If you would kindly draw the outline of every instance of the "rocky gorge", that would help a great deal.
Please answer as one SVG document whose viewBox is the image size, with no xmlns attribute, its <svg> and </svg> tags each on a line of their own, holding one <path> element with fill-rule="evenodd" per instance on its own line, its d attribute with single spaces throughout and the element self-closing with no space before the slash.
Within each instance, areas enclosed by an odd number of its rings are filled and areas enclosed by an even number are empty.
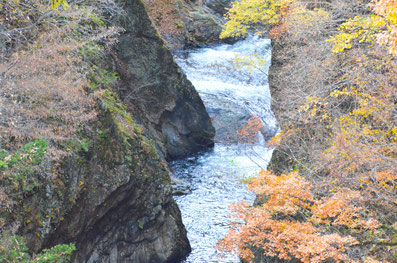
<svg viewBox="0 0 397 263">
<path fill-rule="evenodd" d="M 24 237 L 31 252 L 37 252 L 55 245 L 65 243 L 75 243 L 77 249 L 72 256 L 72 262 L 175 262 L 184 258 L 191 250 L 179 209 L 172 196 L 170 174 L 166 160 L 174 160 L 213 146 L 215 132 L 200 96 L 178 66 L 165 42 L 157 32 L 141 0 L 122 0 L 117 3 L 125 13 L 110 17 L 109 21 L 122 29 L 115 43 L 96 66 L 104 72 L 114 72 L 117 76 L 115 84 L 104 89 L 97 101 L 98 115 L 87 126 L 80 129 L 76 139 L 82 145 L 54 146 L 69 152 L 55 165 L 47 154 L 34 169 L 43 173 L 36 184 L 8 207 L 3 206 L 1 214 L 2 231 L 10 231 Z M 220 31 L 220 19 L 202 3 L 187 1 L 183 4 L 193 7 L 199 5 L 201 11 L 191 12 L 184 17 L 187 31 L 203 30 L 195 40 L 204 43 L 208 38 L 215 39 Z M 2 106 L 11 104 L 12 97 L 4 96 L 0 104 L 2 115 L 12 117 L 11 112 Z M 4 165 L 0 171 L 2 175 L 2 187 L 7 187 L 6 183 L 11 177 L 6 178 L 8 166 Z M 7 162 L 9 157 L 17 155 L 4 151 L 0 161 Z M 1 145 L 8 145 L 12 140 L 4 136 Z M 33 176 L 40 176 L 34 170 Z"/>
<path fill-rule="evenodd" d="M 28 252 L 33 256 L 59 244 L 74 244 L 76 248 L 69 260 L 74 263 L 163 262 L 240 262 L 238 256 L 230 254 L 224 259 L 218 259 L 214 246 L 227 233 L 229 204 L 245 199 L 252 203 L 255 197 L 242 182 L 267 166 L 272 155 L 272 149 L 265 147 L 265 141 L 277 132 L 278 127 L 270 107 L 271 100 L 267 75 L 255 70 L 236 70 L 231 63 L 236 56 L 250 56 L 254 52 L 263 57 L 266 73 L 270 65 L 271 45 L 269 40 L 257 37 L 219 39 L 225 14 L 231 4 L 231 0 L 104 0 L 93 3 L 88 1 L 70 1 L 71 11 L 65 6 L 60 21 L 88 6 L 77 20 L 76 32 L 69 28 L 78 39 L 86 29 L 89 40 L 68 52 L 57 46 L 62 57 L 69 58 L 73 53 L 83 57 L 84 62 L 71 73 L 70 84 L 76 78 L 74 73 L 82 74 L 87 82 L 78 97 L 94 97 L 90 110 L 94 117 L 82 123 L 73 120 L 78 128 L 72 136 L 62 141 L 38 132 L 19 137 L 13 128 L 15 121 L 14 105 L 21 105 L 31 109 L 50 97 L 47 93 L 37 98 L 26 92 L 14 93 L 13 89 L 22 78 L 21 88 L 25 88 L 28 72 L 12 74 L 13 62 L 3 65 L 0 60 L 0 84 L 5 81 L 0 90 L 0 222 L 0 241 L 7 240 L 7 235 L 21 236 L 26 242 Z M 49 123 L 49 128 L 57 134 L 68 125 L 59 125 L 60 117 L 48 116 L 36 118 L 29 112 L 22 112 L 22 123 Z M 264 128 L 248 144 L 239 132 L 253 116 L 259 116 Z M 115 32 L 111 36 L 93 33 L 99 26 Z M 34 58 L 38 45 L 21 54 Z M 276 59 L 269 77 L 272 82 L 277 63 Z M 48 74 L 57 79 L 62 73 L 55 70 Z M 0 247 L 0 263 L 3 255 L 4 245 Z M 59 57 L 49 56 L 54 65 Z M 176 197 L 174 188 L 183 195 Z M 54 91 L 53 97 L 59 101 L 58 94 Z M 281 156 L 280 163 L 285 163 L 285 157 Z M 277 163 L 274 155 L 271 166 Z M 38 149 L 43 150 L 37 159 Z M 85 107 L 81 104 L 73 108 Z"/>
</svg>

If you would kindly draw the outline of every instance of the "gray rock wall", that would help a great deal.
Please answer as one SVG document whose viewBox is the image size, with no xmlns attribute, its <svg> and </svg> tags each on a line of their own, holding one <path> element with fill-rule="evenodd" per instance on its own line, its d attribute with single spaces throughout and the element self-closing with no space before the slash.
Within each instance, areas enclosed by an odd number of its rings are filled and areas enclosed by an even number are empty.
<svg viewBox="0 0 397 263">
<path fill-rule="evenodd" d="M 162 155 L 169 160 L 185 156 L 213 145 L 213 139 L 215 131 L 201 99 L 191 83 L 181 71 L 175 62 L 169 50 L 153 26 L 140 0 L 128 0 L 121 3 L 128 16 L 121 22 L 121 26 L 127 30 L 119 37 L 119 42 L 113 53 L 113 60 L 120 75 L 122 83 L 118 88 L 119 96 L 127 106 L 129 111 L 138 123 L 142 124 L 146 129 L 145 134 L 153 139 Z"/>
<path fill-rule="evenodd" d="M 64 162 L 62 166 L 63 172 L 68 179 L 63 192 L 54 194 L 51 198 L 39 206 L 49 208 L 58 206 L 63 208 L 62 214 L 52 221 L 52 227 L 50 231 L 42 241 L 41 247 L 49 247 L 55 244 L 75 242 L 77 249 L 73 256 L 72 262 L 79 263 L 87 262 L 94 263 L 104 262 L 108 263 L 135 262 L 165 262 L 182 260 L 190 251 L 190 246 L 178 207 L 172 197 L 172 192 L 170 184 L 170 176 L 165 163 L 158 155 L 152 143 L 140 133 L 140 128 L 133 123 L 128 115 L 124 115 L 123 106 L 115 96 L 114 100 L 103 100 L 102 105 L 102 112 L 92 130 L 86 132 L 84 136 L 92 142 L 89 151 L 83 154 L 73 155 Z M 26 233 L 25 236 L 35 238 L 34 233 Z"/>
</svg>

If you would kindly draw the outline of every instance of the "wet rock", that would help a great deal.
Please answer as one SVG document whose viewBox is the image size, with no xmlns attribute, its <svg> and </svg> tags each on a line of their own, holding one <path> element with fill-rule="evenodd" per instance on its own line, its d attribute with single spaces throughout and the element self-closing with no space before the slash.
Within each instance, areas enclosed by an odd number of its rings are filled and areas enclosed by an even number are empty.
<svg viewBox="0 0 397 263">
<path fill-rule="evenodd" d="M 191 188 L 189 186 L 183 185 L 176 185 L 174 186 L 173 187 L 173 195 L 176 196 L 186 195 L 191 193 Z"/>
<path fill-rule="evenodd" d="M 206 104 L 207 110 L 211 116 L 212 122 L 216 130 L 215 142 L 220 143 L 247 143 L 247 138 L 241 136 L 240 132 L 246 125 L 248 120 L 252 118 L 251 114 L 248 109 L 241 104 L 238 103 L 225 97 L 213 94 L 204 94 L 203 99 Z M 270 126 L 264 125 L 261 132 L 265 139 L 270 139 L 278 131 Z"/>
<path fill-rule="evenodd" d="M 186 185 L 183 181 L 178 179 L 174 177 L 172 177 L 171 182 L 173 194 L 175 196 L 187 195 L 187 194 L 191 193 L 191 189 L 190 186 Z"/>
<path fill-rule="evenodd" d="M 187 48 L 205 44 L 211 44 L 223 42 L 219 37 L 222 30 L 222 26 L 225 21 L 221 15 L 217 14 L 210 8 L 206 5 L 204 0 L 177 0 L 175 6 L 175 12 L 171 14 L 174 16 L 174 22 L 177 27 L 172 30 L 170 28 L 169 19 L 159 20 L 155 20 L 156 24 L 169 47 L 174 50 Z"/>
<path fill-rule="evenodd" d="M 196 43 L 201 44 L 218 43 L 222 41 L 219 38 L 222 28 L 223 21 L 212 13 L 210 9 L 204 6 L 199 7 L 201 8 L 194 8 L 190 11 L 185 13 L 182 17 L 182 21 L 183 21 L 190 36 L 192 36 Z"/>
</svg>

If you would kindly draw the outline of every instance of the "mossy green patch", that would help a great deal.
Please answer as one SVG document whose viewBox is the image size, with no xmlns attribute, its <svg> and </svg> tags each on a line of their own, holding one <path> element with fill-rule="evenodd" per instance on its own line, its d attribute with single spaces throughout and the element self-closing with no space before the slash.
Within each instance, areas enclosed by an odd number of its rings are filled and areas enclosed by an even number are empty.
<svg viewBox="0 0 397 263">
<path fill-rule="evenodd" d="M 30 192 L 39 185 L 38 177 L 35 175 L 37 166 L 41 164 L 47 151 L 47 140 L 36 140 L 23 146 L 14 153 L 9 153 L 4 150 L 0 150 L 0 172 L 3 173 L 1 186 L 8 186 L 8 187 L 13 195 L 18 194 L 18 195 Z"/>
</svg>

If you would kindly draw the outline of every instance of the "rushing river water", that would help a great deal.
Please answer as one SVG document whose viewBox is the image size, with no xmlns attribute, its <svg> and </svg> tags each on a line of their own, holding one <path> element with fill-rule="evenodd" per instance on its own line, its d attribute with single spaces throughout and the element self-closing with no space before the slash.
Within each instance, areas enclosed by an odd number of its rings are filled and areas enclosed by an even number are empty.
<svg viewBox="0 0 397 263">
<path fill-rule="evenodd" d="M 269 40 L 254 37 L 229 45 L 225 44 L 213 47 L 198 49 L 176 55 L 177 61 L 199 92 L 214 122 L 217 132 L 215 148 L 208 152 L 182 160 L 170 164 L 174 177 L 180 180 L 192 190 L 188 195 L 174 196 L 182 212 L 183 220 L 188 232 L 188 237 L 192 246 L 192 252 L 184 262 L 239 262 L 237 255 L 228 255 L 222 259 L 218 257 L 214 247 L 220 239 L 224 237 L 228 229 L 228 207 L 231 203 L 246 200 L 252 203 L 255 197 L 252 193 L 248 192 L 242 180 L 257 173 L 261 167 L 266 167 L 271 156 L 272 150 L 265 147 L 264 142 L 266 137 L 273 135 L 277 129 L 276 121 L 270 109 L 270 95 L 266 74 L 269 66 L 271 53 Z M 262 120 L 264 127 L 262 133 L 259 133 L 254 144 L 247 144 L 242 141 L 238 131 L 251 116 L 256 116 Z M 247 56 L 256 54 L 255 60 L 263 65 L 259 68 L 244 66 L 246 60 L 253 60 Z M 232 66 L 237 61 L 239 68 Z"/>
</svg>

